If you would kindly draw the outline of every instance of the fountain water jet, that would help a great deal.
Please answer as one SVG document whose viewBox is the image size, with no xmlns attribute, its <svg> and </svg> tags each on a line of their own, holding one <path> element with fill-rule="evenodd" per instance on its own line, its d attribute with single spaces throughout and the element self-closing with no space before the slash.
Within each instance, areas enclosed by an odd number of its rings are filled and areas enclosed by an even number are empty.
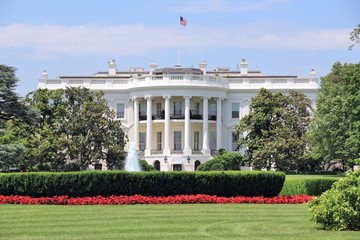
<svg viewBox="0 0 360 240">
<path fill-rule="evenodd" d="M 140 162 L 139 162 L 136 150 L 135 144 L 134 142 L 130 142 L 129 150 L 126 159 L 124 170 L 131 172 L 136 172 L 141 171 Z"/>
</svg>

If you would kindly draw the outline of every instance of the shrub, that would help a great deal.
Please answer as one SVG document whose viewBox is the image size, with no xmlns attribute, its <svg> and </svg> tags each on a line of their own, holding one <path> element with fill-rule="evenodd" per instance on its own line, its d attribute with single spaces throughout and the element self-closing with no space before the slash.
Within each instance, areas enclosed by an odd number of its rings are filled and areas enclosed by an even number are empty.
<svg viewBox="0 0 360 240">
<path fill-rule="evenodd" d="M 204 194 L 222 196 L 261 196 L 268 197 L 277 196 L 281 190 L 285 177 L 285 173 L 277 172 L 235 171 L 219 172 L 159 172 L 157 171 L 147 172 L 103 171 L 83 171 L 85 172 L 53 173 L 22 173 L 0 174 L 0 195 L 16 195 L 38 197 L 58 196 L 65 195 L 72 197 L 95 196 L 99 195 L 103 196 L 118 195 L 131 195 L 138 194 L 148 196 L 169 196 L 185 194 Z"/>
<path fill-rule="evenodd" d="M 322 225 L 325 229 L 344 230 L 360 230 L 360 171 L 356 171 L 354 172 L 348 172 L 345 177 L 341 179 L 333 185 L 331 189 L 323 193 L 320 197 L 316 198 L 309 203 L 309 208 L 311 212 L 313 220 L 317 223 Z"/>
<path fill-rule="evenodd" d="M 299 176 L 301 177 L 293 178 L 286 178 L 284 184 L 284 185 L 280 193 L 280 195 L 290 196 L 293 195 L 305 195 L 318 196 L 320 195 L 327 190 L 330 189 L 334 182 L 335 182 L 339 179 L 337 178 L 325 178 L 320 176 L 316 177 L 309 178 L 305 176 L 303 177 Z"/>
<path fill-rule="evenodd" d="M 148 164 L 145 160 L 140 160 L 140 166 L 142 171 L 156 171 L 156 170 L 153 166 Z"/>
<path fill-rule="evenodd" d="M 220 155 L 219 155 L 208 161 L 200 165 L 197 169 L 197 171 L 216 171 L 235 170 L 240 170 L 240 167 L 243 161 L 243 158 L 241 154 L 236 152 L 225 152 Z"/>
</svg>

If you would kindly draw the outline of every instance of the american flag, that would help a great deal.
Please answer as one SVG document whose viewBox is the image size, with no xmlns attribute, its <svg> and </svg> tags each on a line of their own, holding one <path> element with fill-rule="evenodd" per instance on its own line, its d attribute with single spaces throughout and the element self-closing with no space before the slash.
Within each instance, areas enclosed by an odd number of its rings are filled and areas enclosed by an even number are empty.
<svg viewBox="0 0 360 240">
<path fill-rule="evenodd" d="M 187 22 L 188 21 L 184 18 L 180 16 L 180 24 L 184 26 L 186 26 Z"/>
</svg>

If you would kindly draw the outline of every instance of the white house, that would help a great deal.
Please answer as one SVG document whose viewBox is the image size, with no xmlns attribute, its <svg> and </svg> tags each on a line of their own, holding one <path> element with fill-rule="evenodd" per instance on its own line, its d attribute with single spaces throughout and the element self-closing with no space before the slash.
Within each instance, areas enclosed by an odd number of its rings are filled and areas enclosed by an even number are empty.
<svg viewBox="0 0 360 240">
<path fill-rule="evenodd" d="M 39 88 L 55 89 L 82 86 L 94 91 L 102 89 L 109 104 L 117 113 L 117 118 L 121 121 L 129 140 L 134 142 L 139 152 L 139 156 L 161 171 L 194 171 L 200 163 L 206 162 L 221 149 L 232 151 L 237 150 L 238 137 L 234 132 L 239 120 L 249 112 L 249 104 L 252 97 L 256 96 L 260 88 L 264 88 L 274 91 L 280 91 L 286 94 L 290 90 L 297 90 L 302 92 L 310 98 L 314 107 L 318 88 L 318 83 L 315 71 L 311 71 L 308 78 L 299 78 L 295 76 L 265 76 L 259 70 L 253 71 L 248 70 L 248 60 L 242 59 L 240 63 L 240 70 L 234 71 L 228 68 L 217 68 L 211 71 L 207 70 L 207 64 L 204 60 L 199 64 L 199 68 L 186 68 L 179 66 L 167 68 L 158 68 L 158 64 L 150 64 L 149 71 L 142 68 L 132 68 L 128 71 L 118 71 L 115 60 L 108 61 L 109 69 L 105 72 L 99 72 L 91 76 L 61 76 L 55 79 L 49 79 L 47 72 L 43 72 L 39 81 Z"/>
</svg>

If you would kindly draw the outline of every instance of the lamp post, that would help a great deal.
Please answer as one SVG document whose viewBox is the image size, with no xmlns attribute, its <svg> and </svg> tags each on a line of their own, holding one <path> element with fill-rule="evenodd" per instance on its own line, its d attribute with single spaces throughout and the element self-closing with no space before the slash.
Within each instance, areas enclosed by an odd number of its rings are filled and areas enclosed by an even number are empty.
<svg viewBox="0 0 360 240">
<path fill-rule="evenodd" d="M 189 156 L 187 158 L 188 163 L 190 164 L 190 160 L 191 160 Z"/>
</svg>

